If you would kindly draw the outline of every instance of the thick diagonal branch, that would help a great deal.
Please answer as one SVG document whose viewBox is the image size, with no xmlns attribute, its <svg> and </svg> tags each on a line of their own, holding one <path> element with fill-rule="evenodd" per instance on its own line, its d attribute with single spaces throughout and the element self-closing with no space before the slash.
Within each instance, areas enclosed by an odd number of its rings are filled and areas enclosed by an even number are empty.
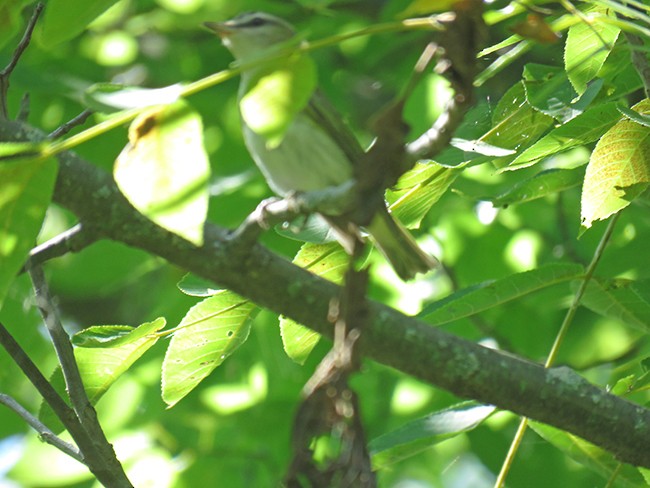
<svg viewBox="0 0 650 488">
<path fill-rule="evenodd" d="M 650 410 L 608 393 L 590 384 L 568 368 L 545 369 L 540 365 L 478 345 L 422 323 L 382 304 L 371 302 L 369 306 L 368 328 L 364 332 L 363 353 L 367 356 L 465 398 L 472 398 L 549 424 L 577 435 L 613 453 L 620 461 L 650 467 Z M 327 316 L 330 299 L 340 294 L 337 286 L 298 267 L 258 244 L 252 246 L 245 255 L 237 252 L 237 242 L 226 238 L 227 231 L 212 225 L 206 225 L 205 245 L 199 248 L 153 224 L 135 210 L 119 192 L 110 175 L 71 153 L 63 153 L 60 158 L 61 165 L 54 196 L 56 202 L 73 212 L 83 221 L 96 223 L 95 230 L 106 238 L 137 247 L 232 290 L 273 311 L 290 317 L 329 337 L 333 332 Z M 15 140 L 19 138 L 42 139 L 43 134 L 15 122 L 0 121 L 0 140 Z"/>
</svg>

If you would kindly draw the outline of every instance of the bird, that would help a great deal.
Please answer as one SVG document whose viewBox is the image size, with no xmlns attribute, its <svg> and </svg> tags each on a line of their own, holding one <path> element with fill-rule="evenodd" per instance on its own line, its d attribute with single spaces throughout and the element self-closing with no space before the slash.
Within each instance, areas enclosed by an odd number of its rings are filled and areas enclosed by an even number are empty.
<svg viewBox="0 0 650 488">
<path fill-rule="evenodd" d="M 283 197 L 301 193 L 317 192 L 344 185 L 354 179 L 356 166 L 364 153 L 363 148 L 332 105 L 317 88 L 302 108 L 291 119 L 278 140 L 273 140 L 247 122 L 246 114 L 242 112 L 242 128 L 244 141 L 250 154 L 272 190 Z M 238 95 L 241 113 L 242 102 L 263 74 L 268 74 L 269 65 L 258 62 L 261 54 L 273 47 L 286 45 L 296 38 L 296 31 L 292 25 L 280 18 L 264 12 L 246 12 L 224 22 L 205 22 L 204 26 L 218 35 L 242 68 Z M 438 265 L 438 260 L 421 249 L 407 229 L 390 214 L 384 201 L 365 229 L 378 249 L 389 262 L 399 277 L 406 281 L 414 278 L 417 273 L 425 273 Z M 349 253 L 353 239 L 362 234 L 358 226 L 340 215 L 324 214 L 324 218 L 333 228 L 337 240 Z"/>
</svg>

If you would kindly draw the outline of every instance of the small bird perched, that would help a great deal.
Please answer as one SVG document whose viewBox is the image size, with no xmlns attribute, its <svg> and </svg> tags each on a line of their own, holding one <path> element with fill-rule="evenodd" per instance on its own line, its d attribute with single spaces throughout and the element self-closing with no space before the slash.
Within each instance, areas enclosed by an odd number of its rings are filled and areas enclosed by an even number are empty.
<svg viewBox="0 0 650 488">
<path fill-rule="evenodd" d="M 239 90 L 240 110 L 242 114 L 243 135 L 247 148 L 273 191 L 282 196 L 287 196 L 297 192 L 315 192 L 342 185 L 354 179 L 354 167 L 363 155 L 363 150 L 353 135 L 345 126 L 341 118 L 316 89 L 300 112 L 296 113 L 282 130 L 279 138 L 272 139 L 260 129 L 251 127 L 250 114 L 244 113 L 243 102 L 262 76 L 268 75 L 269 64 L 253 62 L 260 60 L 260 54 L 274 46 L 281 46 L 291 41 L 295 34 L 293 27 L 281 19 L 266 13 L 255 12 L 242 14 L 226 22 L 205 22 L 205 26 L 220 36 L 224 44 L 243 67 Z M 408 231 L 391 216 L 384 203 L 366 229 L 378 248 L 391 264 L 398 275 L 404 280 L 412 279 L 416 274 L 426 272 L 438 264 L 436 259 L 422 251 Z M 322 215 L 334 229 L 338 241 L 349 251 L 351 239 L 350 234 L 360 235 L 358 227 L 339 215 Z"/>
</svg>

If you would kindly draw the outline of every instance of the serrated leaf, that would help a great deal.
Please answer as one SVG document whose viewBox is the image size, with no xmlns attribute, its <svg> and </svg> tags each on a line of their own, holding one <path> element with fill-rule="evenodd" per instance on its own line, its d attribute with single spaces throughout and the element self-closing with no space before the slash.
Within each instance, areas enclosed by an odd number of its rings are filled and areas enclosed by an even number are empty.
<svg viewBox="0 0 650 488">
<path fill-rule="evenodd" d="M 645 127 L 650 127 L 650 115 L 645 115 L 638 112 L 634 110 L 630 109 L 621 102 L 615 106 L 619 112 L 631 120 Z"/>
<path fill-rule="evenodd" d="M 244 342 L 248 337 L 252 319 L 258 308 L 253 303 L 227 290 L 222 291 L 200 302 L 191 308 L 176 328 L 164 358 L 162 373 L 162 398 L 170 407 L 174 405 L 189 393 Z"/>
<path fill-rule="evenodd" d="M 159 106 L 145 111 L 133 121 L 129 130 L 129 143 L 116 160 L 114 171 L 115 180 L 123 193 L 136 209 L 158 224 L 197 245 L 203 245 L 203 227 L 207 214 L 209 194 L 207 184 L 210 172 L 209 161 L 203 145 L 203 132 L 201 118 L 185 101 L 181 100 L 171 105 Z"/>
<path fill-rule="evenodd" d="M 316 88 L 317 80 L 315 64 L 308 55 L 296 52 L 285 58 L 273 62 L 248 84 L 248 89 L 240 101 L 240 108 L 243 120 L 252 131 L 266 138 L 268 148 L 277 147 L 281 142 L 287 129 L 299 112 L 304 109 Z"/>
<path fill-rule="evenodd" d="M 140 108 L 157 105 L 167 105 L 176 102 L 181 96 L 183 87 L 179 84 L 169 86 L 161 88 L 152 89 L 108 83 L 97 83 L 86 89 L 82 96 L 83 102 L 87 107 L 95 111 L 110 113 L 127 109 Z"/>
<path fill-rule="evenodd" d="M 74 353 L 86 392 L 91 403 L 95 405 L 112 384 L 125 372 L 148 350 L 156 343 L 159 337 L 156 333 L 166 326 L 166 320 L 162 317 L 150 322 L 144 323 L 137 327 L 123 326 L 97 326 L 89 328 L 90 332 L 83 331 L 76 335 Z M 50 407 L 43 401 L 39 413 L 39 419 L 52 430 L 57 433 L 65 429 Z M 50 383 L 66 400 L 65 383 L 59 366 L 50 378 Z"/>
<path fill-rule="evenodd" d="M 518 151 L 533 143 L 553 125 L 553 118 L 533 108 L 527 100 L 523 83 L 517 83 L 507 91 L 497 105 L 493 114 L 493 127 L 479 139 L 494 146 Z M 493 159 L 492 163 L 499 168 L 505 166 L 514 159 L 514 155 Z"/>
<path fill-rule="evenodd" d="M 643 488 L 647 486 L 637 469 L 630 465 L 622 464 L 606 451 L 562 430 L 543 424 L 529 420 L 529 426 L 546 441 L 574 460 L 600 474 L 606 480 L 611 480 L 615 474 L 617 483 L 626 483 L 622 486 Z"/>
<path fill-rule="evenodd" d="M 627 119 L 618 122 L 604 134 L 595 147 L 587 167 L 581 201 L 581 222 L 583 229 L 588 229 L 595 220 L 603 220 L 623 209 L 640 193 L 645 189 L 650 181 L 650 129 Z M 650 100 L 646 99 L 635 105 L 633 109 L 643 114 L 650 114 Z"/>
<path fill-rule="evenodd" d="M 176 286 L 186 295 L 198 297 L 207 297 L 212 296 L 222 291 L 222 289 L 217 287 L 214 283 L 190 273 L 187 273 Z"/>
<path fill-rule="evenodd" d="M 293 262 L 319 276 L 335 283 L 341 282 L 349 263 L 349 257 L 339 244 L 335 243 L 319 244 L 305 243 L 295 256 Z M 285 351 L 290 358 L 299 364 L 303 364 L 320 339 L 320 334 L 282 315 L 280 319 L 280 331 Z"/>
<path fill-rule="evenodd" d="M 3 300 L 11 282 L 24 264 L 30 250 L 34 245 L 51 199 L 58 168 L 56 160 L 51 158 L 43 161 L 26 159 L 14 160 L 0 164 L 0 305 Z"/>
<path fill-rule="evenodd" d="M 119 0 L 95 0 L 91 1 L 83 0 L 49 0 L 42 24 L 42 30 L 40 36 L 41 43 L 48 46 L 52 46 L 71 39 L 83 31 L 96 18 Z"/>
<path fill-rule="evenodd" d="M 580 277 L 584 271 L 582 265 L 570 263 L 552 263 L 533 270 L 514 274 L 502 279 L 485 282 L 456 292 L 449 296 L 425 306 L 418 316 L 426 318 L 427 322 L 439 325 L 473 315 L 475 314 L 556 284 Z"/>
<path fill-rule="evenodd" d="M 533 63 L 529 63 L 524 66 L 523 74 L 526 97 L 531 106 L 543 113 L 565 123 L 581 113 L 581 111 L 573 102 L 577 95 L 563 69 L 558 67 Z"/>
<path fill-rule="evenodd" d="M 371 451 L 373 470 L 380 469 L 416 454 L 440 442 L 471 430 L 477 427 L 494 412 L 495 407 L 488 405 L 483 405 L 472 401 L 460 403 L 406 424 L 396 430 L 372 440 L 369 444 L 369 450 Z"/>
<path fill-rule="evenodd" d="M 616 319 L 627 325 L 632 326 L 644 332 L 650 332 L 650 280 L 636 281 L 624 279 L 608 279 L 594 278 L 589 282 L 581 303 L 591 310 L 604 316 Z"/>
<path fill-rule="evenodd" d="M 158 318 L 151 322 L 144 323 L 134 328 L 127 334 L 103 345 L 109 347 L 99 347 L 98 343 L 93 343 L 91 347 L 75 347 L 75 355 L 84 383 L 85 388 L 91 403 L 95 404 L 99 399 L 117 379 L 121 375 L 129 369 L 131 365 L 156 343 L 159 338 L 158 331 L 165 327 L 167 321 L 163 318 Z"/>
<path fill-rule="evenodd" d="M 565 70 L 571 83 L 578 94 L 582 94 L 587 88 L 588 83 L 595 78 L 612 50 L 620 31 L 618 27 L 604 22 L 597 17 L 594 21 L 587 23 L 582 21 L 570 28 L 567 35 L 564 53 Z M 606 9 L 597 9 L 604 14 Z"/>
<path fill-rule="evenodd" d="M 142 338 L 160 330 L 166 323 L 165 318 L 159 318 L 155 321 L 146 323 L 134 328 L 130 326 L 116 325 L 91 326 L 72 336 L 72 344 L 78 347 L 89 348 L 114 348 L 127 345 L 136 342 L 140 342 Z"/>
<path fill-rule="evenodd" d="M 433 206 L 448 189 L 460 173 L 458 169 L 444 167 L 434 162 L 418 162 L 413 168 L 402 175 L 394 187 L 386 192 L 386 197 L 391 213 L 404 225 L 409 228 L 418 228 L 422 220 Z"/>
<path fill-rule="evenodd" d="M 529 166 L 548 156 L 579 146 L 591 143 L 599 138 L 619 120 L 620 116 L 615 103 L 607 103 L 592 107 L 564 124 L 554 129 L 516 157 L 509 166 L 502 169 L 505 171 Z"/>
<path fill-rule="evenodd" d="M 584 175 L 584 168 L 581 167 L 572 169 L 552 169 L 540 172 L 532 177 L 518 182 L 509 189 L 500 195 L 491 199 L 493 206 L 498 207 L 505 207 L 514 204 L 522 203 L 534 200 L 552 194 L 558 193 L 577 186 L 582 182 Z"/>
</svg>

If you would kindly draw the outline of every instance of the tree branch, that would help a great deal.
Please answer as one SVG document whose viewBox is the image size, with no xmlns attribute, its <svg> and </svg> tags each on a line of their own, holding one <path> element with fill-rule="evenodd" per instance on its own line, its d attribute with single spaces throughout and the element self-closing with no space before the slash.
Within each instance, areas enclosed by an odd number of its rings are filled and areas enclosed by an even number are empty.
<svg viewBox="0 0 650 488">
<path fill-rule="evenodd" d="M 37 305 L 40 310 L 57 355 L 65 381 L 67 391 L 80 426 L 80 432 L 71 433 L 78 444 L 84 456 L 85 463 L 98 480 L 106 486 L 131 488 L 132 486 L 116 456 L 112 446 L 108 441 L 98 420 L 95 409 L 91 404 L 85 391 L 83 383 L 74 355 L 74 351 L 69 338 L 58 318 L 55 308 L 52 302 L 42 268 L 38 266 L 32 267 L 29 262 L 27 268 L 33 283 Z"/>
<path fill-rule="evenodd" d="M 465 398 L 472 398 L 554 426 L 579 436 L 611 452 L 621 461 L 650 468 L 650 410 L 596 388 L 567 367 L 545 370 L 541 365 L 475 344 L 407 316 L 380 303 L 370 302 L 368 320 L 362 345 L 364 355 Z M 274 312 L 285 315 L 329 337 L 333 334 L 332 324 L 327 320 L 330 299 L 339 295 L 339 287 L 294 265 L 258 244 L 251 246 L 246 253 L 237 253 L 237 239 L 228 239 L 226 230 L 210 224 L 206 225 L 205 244 L 199 248 L 159 227 L 137 212 L 120 193 L 110 175 L 68 151 L 60 155 L 60 169 L 53 199 L 77 215 L 82 221 L 95 223 L 97 232 L 104 237 L 139 248 L 223 286 Z M 42 140 L 43 133 L 17 122 L 0 120 L 0 140 Z"/>
<path fill-rule="evenodd" d="M 0 73 L 0 117 L 8 117 L 7 98 L 7 94 L 9 87 L 9 79 L 20 58 L 30 43 L 33 30 L 40 15 L 45 5 L 40 1 L 36 6 L 28 24 L 24 34 L 15 51 L 9 63 Z"/>
<path fill-rule="evenodd" d="M 0 403 L 17 413 L 22 419 L 36 431 L 41 439 L 57 448 L 66 454 L 80 462 L 83 463 L 83 457 L 77 448 L 57 436 L 46 426 L 41 422 L 14 399 L 8 395 L 0 393 Z"/>
</svg>

